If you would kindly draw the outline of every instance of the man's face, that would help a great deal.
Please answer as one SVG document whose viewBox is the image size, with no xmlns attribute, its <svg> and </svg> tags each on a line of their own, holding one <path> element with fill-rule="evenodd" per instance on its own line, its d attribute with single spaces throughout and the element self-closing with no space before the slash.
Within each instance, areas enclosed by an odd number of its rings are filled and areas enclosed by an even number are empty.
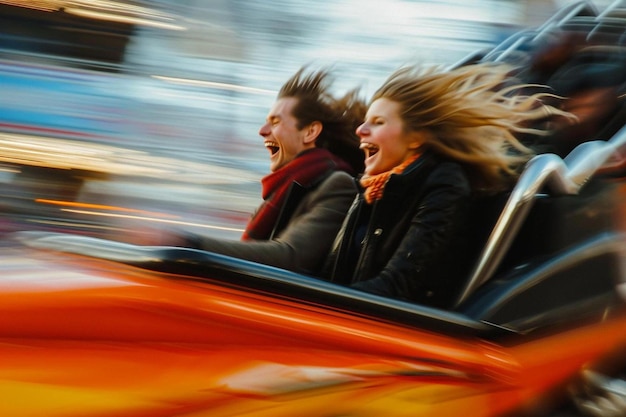
<svg viewBox="0 0 626 417">
<path fill-rule="evenodd" d="M 270 170 L 274 172 L 279 169 L 292 160 L 301 152 L 307 149 L 314 147 L 314 143 L 308 142 L 306 135 L 306 127 L 300 130 L 297 127 L 297 120 L 292 114 L 292 110 L 297 103 L 297 99 L 292 97 L 279 98 L 274 104 L 267 117 L 264 125 L 260 128 L 259 133 L 264 139 L 264 144 L 270 153 Z"/>
</svg>

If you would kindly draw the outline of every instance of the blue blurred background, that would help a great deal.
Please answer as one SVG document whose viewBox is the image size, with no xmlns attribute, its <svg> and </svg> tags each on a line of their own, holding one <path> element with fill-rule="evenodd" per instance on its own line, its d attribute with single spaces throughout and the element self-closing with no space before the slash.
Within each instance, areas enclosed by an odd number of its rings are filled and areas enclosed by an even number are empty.
<svg viewBox="0 0 626 417">
<path fill-rule="evenodd" d="M 257 1 L 253 0 L 51 1 L 0 1 L 0 208 L 3 212 L 2 231 L 29 228 L 63 230 L 149 244 L 161 227 L 178 227 L 237 240 L 246 221 L 260 201 L 260 178 L 268 172 L 268 158 L 258 131 L 280 85 L 303 64 L 334 66 L 337 90 L 359 87 L 367 98 L 392 70 L 406 63 L 453 65 L 480 51 L 489 50 L 520 30 L 541 26 L 559 10 L 581 2 L 540 0 L 321 0 L 314 2 L 299 0 Z M 599 0 L 589 3 L 600 11 L 613 3 Z"/>
</svg>

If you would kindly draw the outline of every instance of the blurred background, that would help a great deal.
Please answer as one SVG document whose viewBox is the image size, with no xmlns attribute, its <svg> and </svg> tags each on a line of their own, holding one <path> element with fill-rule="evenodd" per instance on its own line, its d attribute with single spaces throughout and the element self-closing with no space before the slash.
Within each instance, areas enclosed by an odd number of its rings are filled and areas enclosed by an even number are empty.
<svg viewBox="0 0 626 417">
<path fill-rule="evenodd" d="M 360 87 L 365 98 L 396 68 L 406 63 L 453 65 L 492 53 L 522 31 L 565 20 L 575 14 L 596 15 L 620 3 L 611 1 L 489 0 L 278 0 L 261 2 L 252 0 L 112 0 L 108 1 L 0 0 L 0 191 L 1 231 L 6 232 L 24 228 L 68 231 L 140 243 L 151 241 L 154 230 L 163 227 L 181 228 L 237 240 L 250 215 L 260 202 L 260 179 L 269 172 L 268 156 L 258 132 L 281 84 L 303 64 L 334 66 L 337 90 Z"/>
</svg>

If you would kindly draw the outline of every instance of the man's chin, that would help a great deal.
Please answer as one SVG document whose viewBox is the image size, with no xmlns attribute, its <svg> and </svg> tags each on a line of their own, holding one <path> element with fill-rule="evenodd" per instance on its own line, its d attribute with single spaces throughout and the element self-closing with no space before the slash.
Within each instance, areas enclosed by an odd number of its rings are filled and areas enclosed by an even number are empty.
<svg viewBox="0 0 626 417">
<path fill-rule="evenodd" d="M 274 172 L 280 169 L 285 165 L 281 163 L 273 163 L 271 162 L 269 167 L 271 172 Z"/>
</svg>

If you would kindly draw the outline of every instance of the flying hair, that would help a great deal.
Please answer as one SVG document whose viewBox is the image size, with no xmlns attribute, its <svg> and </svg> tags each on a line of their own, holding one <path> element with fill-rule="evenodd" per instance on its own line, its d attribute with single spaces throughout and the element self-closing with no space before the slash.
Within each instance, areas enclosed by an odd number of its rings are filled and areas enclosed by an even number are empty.
<svg viewBox="0 0 626 417">
<path fill-rule="evenodd" d="M 298 128 L 301 129 L 316 121 L 322 123 L 322 131 L 316 141 L 316 146 L 327 149 L 350 164 L 356 173 L 362 172 L 364 161 L 363 153 L 359 148 L 359 139 L 355 132 L 357 127 L 362 121 L 367 109 L 365 101 L 359 97 L 359 89 L 354 89 L 339 97 L 331 95 L 332 80 L 329 69 L 312 70 L 302 67 L 289 79 L 285 82 L 279 91 L 277 98 L 297 98 L 297 103 L 293 109 L 293 115 L 298 121 Z"/>
<path fill-rule="evenodd" d="M 516 135 L 546 135 L 550 133 L 538 121 L 554 116 L 563 116 L 574 121 L 575 116 L 544 103 L 545 98 L 559 98 L 549 92 L 548 87 L 526 84 L 518 84 L 511 75 L 513 68 L 504 64 L 487 63 L 471 65 L 448 70 L 437 67 L 426 68 L 417 66 L 402 68 L 393 73 L 373 95 L 372 101 L 383 97 L 398 103 L 405 131 L 421 131 L 426 133 L 424 147 L 450 159 L 456 160 L 466 166 L 471 179 L 477 189 L 495 191 L 506 188 L 519 174 L 523 166 L 534 154 L 532 150 L 521 143 Z M 537 87 L 546 87 L 543 91 L 537 92 Z M 530 94 L 524 93 L 531 90 L 536 92 Z"/>
</svg>

